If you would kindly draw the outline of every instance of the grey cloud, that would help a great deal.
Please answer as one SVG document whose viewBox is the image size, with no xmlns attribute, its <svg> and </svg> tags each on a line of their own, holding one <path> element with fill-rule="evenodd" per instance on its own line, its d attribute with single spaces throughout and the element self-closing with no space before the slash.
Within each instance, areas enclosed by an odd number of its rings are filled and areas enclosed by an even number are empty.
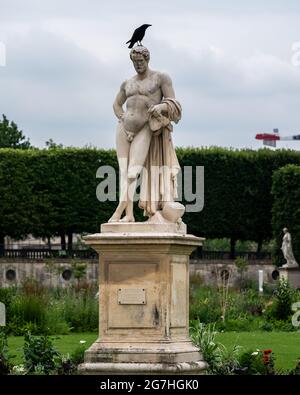
<svg viewBox="0 0 300 395">
<path fill-rule="evenodd" d="M 291 131 L 295 132 L 299 124 L 298 118 L 300 79 L 300 68 L 291 66 L 289 50 L 292 40 L 300 40 L 295 27 L 288 23 L 294 12 L 299 12 L 300 4 L 293 1 L 238 2 L 231 0 L 215 2 L 195 1 L 152 2 L 152 8 L 147 7 L 149 3 L 135 0 L 126 3 L 118 1 L 103 2 L 99 1 L 23 1 L 8 1 L 0 14 L 0 37 L 6 27 L 7 68 L 0 68 L 0 111 L 16 121 L 35 144 L 41 145 L 50 137 L 66 145 L 83 145 L 89 143 L 99 146 L 114 147 L 115 120 L 112 110 L 112 103 L 122 80 L 134 74 L 128 56 L 128 49 L 123 45 L 124 37 L 136 22 L 147 17 L 147 22 L 155 24 L 156 28 L 149 32 L 146 42 L 151 52 L 151 68 L 166 71 L 172 78 L 177 96 L 183 105 L 183 120 L 174 128 L 174 140 L 177 145 L 191 145 L 260 146 L 254 139 L 255 132 L 271 130 L 277 126 L 287 133 Z M 279 19 L 281 28 L 272 30 L 268 24 L 275 25 Z M 85 36 L 79 44 L 75 38 L 82 32 Z M 93 39 L 96 43 L 96 48 L 85 48 Z M 108 57 L 106 51 L 109 46 L 114 57 Z M 93 23 L 93 29 L 89 30 L 86 22 Z M 101 44 L 97 49 L 97 37 L 101 37 Z M 247 23 L 247 29 L 241 30 L 243 22 Z M 187 42 L 195 36 L 191 47 Z M 52 33 L 46 28 L 52 24 Z M 55 31 L 56 23 L 62 28 Z M 234 21 L 237 13 L 242 16 Z M 239 42 L 239 34 L 245 41 Z M 229 16 L 223 24 L 218 23 Z M 289 16 L 281 17 L 280 12 Z"/>
<path fill-rule="evenodd" d="M 7 67 L 0 69 L 0 80 L 2 93 L 0 97 L 0 107 L 2 111 L 21 125 L 25 133 L 30 136 L 33 141 L 40 144 L 52 137 L 66 144 L 77 144 L 77 136 L 83 145 L 84 138 L 89 139 L 89 130 L 98 130 L 99 135 L 104 125 L 108 125 L 108 119 L 113 117 L 111 104 L 119 83 L 116 83 L 117 68 L 112 65 L 106 66 L 97 59 L 74 45 L 48 33 L 33 31 L 19 42 L 16 38 L 11 42 L 7 42 L 8 54 Z M 94 138 L 87 142 L 99 143 L 99 140 Z M 82 133 L 83 139 L 78 136 Z"/>
</svg>

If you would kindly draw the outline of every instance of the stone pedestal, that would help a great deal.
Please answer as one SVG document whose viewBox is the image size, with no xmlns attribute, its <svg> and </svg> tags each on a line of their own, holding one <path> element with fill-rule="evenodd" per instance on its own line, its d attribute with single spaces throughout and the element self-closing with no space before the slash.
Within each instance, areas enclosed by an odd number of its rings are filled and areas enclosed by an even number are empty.
<svg viewBox="0 0 300 395">
<path fill-rule="evenodd" d="M 283 278 L 287 279 L 292 286 L 296 289 L 300 289 L 300 267 L 298 267 L 300 266 L 296 267 L 282 268 L 284 267 L 279 268 L 280 277 Z"/>
<path fill-rule="evenodd" d="M 203 239 L 190 235 L 176 233 L 176 228 L 164 229 L 159 233 L 159 227 L 151 225 L 116 223 L 102 226 L 102 233 L 91 235 L 85 238 L 86 243 L 96 250 L 100 257 L 100 283 L 99 300 L 100 308 L 99 339 L 85 352 L 85 362 L 79 367 L 82 374 L 197 374 L 207 367 L 198 349 L 189 340 L 189 256 L 196 247 L 202 244 Z"/>
</svg>

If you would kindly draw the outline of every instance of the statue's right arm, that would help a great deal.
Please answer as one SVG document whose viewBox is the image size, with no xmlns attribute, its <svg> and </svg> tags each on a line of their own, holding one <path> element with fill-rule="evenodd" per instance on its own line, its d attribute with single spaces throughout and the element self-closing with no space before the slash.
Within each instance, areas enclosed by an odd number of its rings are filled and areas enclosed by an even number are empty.
<svg viewBox="0 0 300 395">
<path fill-rule="evenodd" d="M 116 98 L 113 105 L 113 109 L 115 114 L 118 119 L 121 119 L 124 113 L 123 107 L 122 107 L 124 103 L 125 103 L 127 98 L 126 99 L 125 86 L 125 82 L 123 82 L 120 88 L 120 90 L 116 97 Z"/>
</svg>

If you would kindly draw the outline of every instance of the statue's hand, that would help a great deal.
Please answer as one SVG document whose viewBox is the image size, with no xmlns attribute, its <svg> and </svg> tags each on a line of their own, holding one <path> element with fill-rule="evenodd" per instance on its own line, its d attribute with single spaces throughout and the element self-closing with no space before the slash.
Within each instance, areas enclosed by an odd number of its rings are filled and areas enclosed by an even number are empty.
<svg viewBox="0 0 300 395">
<path fill-rule="evenodd" d="M 157 118 L 160 117 L 163 111 L 166 111 L 166 105 L 165 103 L 161 103 L 161 104 L 154 105 L 149 108 L 148 112 L 151 116 L 152 115 Z"/>
</svg>

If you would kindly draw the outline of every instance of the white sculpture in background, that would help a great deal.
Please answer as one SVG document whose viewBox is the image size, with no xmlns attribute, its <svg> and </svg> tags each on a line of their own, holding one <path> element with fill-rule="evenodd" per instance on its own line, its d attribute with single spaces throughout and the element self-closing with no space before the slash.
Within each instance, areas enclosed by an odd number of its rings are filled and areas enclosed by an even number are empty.
<svg viewBox="0 0 300 395">
<path fill-rule="evenodd" d="M 175 150 L 171 139 L 172 126 L 171 122 L 177 123 L 181 117 L 181 104 L 176 100 L 171 79 L 167 74 L 151 70 L 148 66 L 150 55 L 148 49 L 140 45 L 133 48 L 129 54 L 137 74 L 123 83 L 113 105 L 115 114 L 119 121 L 117 129 L 116 146 L 121 179 L 119 205 L 108 222 L 134 222 L 133 207 L 133 197 L 136 189 L 138 177 L 141 173 L 141 185 L 139 205 L 144 211 L 144 215 L 149 217 L 149 223 L 180 223 L 181 217 L 184 213 L 185 209 L 183 205 L 174 201 L 177 193 L 177 175 L 180 169 Z M 126 102 L 126 110 L 122 108 Z"/>
<path fill-rule="evenodd" d="M 287 228 L 285 227 L 283 230 L 284 234 L 282 242 L 282 246 L 281 249 L 286 260 L 286 264 L 285 264 L 281 267 L 285 268 L 295 268 L 299 267 L 297 262 L 294 256 L 292 248 L 292 243 L 291 234 L 289 233 Z"/>
</svg>

